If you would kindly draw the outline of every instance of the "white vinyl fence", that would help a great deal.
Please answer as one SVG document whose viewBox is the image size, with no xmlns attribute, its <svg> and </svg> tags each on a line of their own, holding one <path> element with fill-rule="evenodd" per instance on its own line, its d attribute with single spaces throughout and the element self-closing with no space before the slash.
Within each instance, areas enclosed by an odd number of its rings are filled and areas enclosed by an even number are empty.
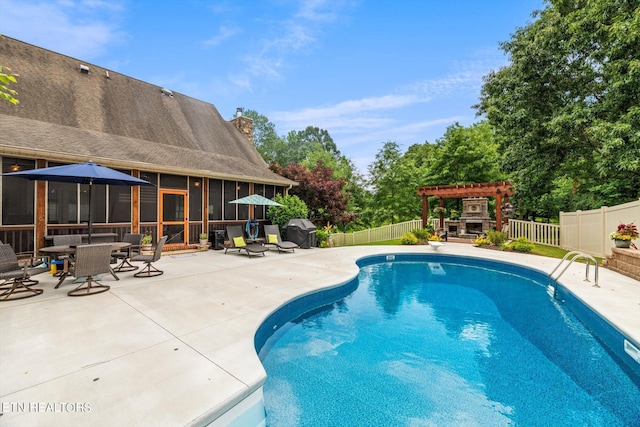
<svg viewBox="0 0 640 427">
<path fill-rule="evenodd" d="M 598 257 L 603 257 L 611 253 L 611 249 L 614 245 L 613 241 L 609 239 L 609 234 L 617 229 L 620 223 L 634 223 L 640 227 L 640 200 L 611 207 L 603 207 L 599 209 L 566 213 L 560 212 L 561 245 L 562 249 L 580 251 Z M 633 243 L 638 247 L 640 243 L 637 238 Z"/>
<path fill-rule="evenodd" d="M 615 245 L 609 238 L 609 234 L 617 229 L 620 223 L 635 223 L 640 229 L 640 200 L 625 204 L 586 211 L 568 212 L 560 212 L 560 225 L 516 220 L 509 220 L 509 239 L 514 240 L 520 237 L 525 237 L 533 243 L 560 247 L 567 250 L 574 250 L 598 257 L 603 257 L 611 253 L 611 247 Z M 410 232 L 416 229 L 422 228 L 422 220 L 413 220 L 405 222 L 351 233 L 335 233 L 330 235 L 335 246 L 348 246 L 364 244 L 400 238 L 406 232 Z M 439 218 L 432 218 L 432 223 L 435 229 L 439 227 Z M 640 246 L 640 240 L 634 240 L 635 246 Z"/>
<path fill-rule="evenodd" d="M 413 231 L 413 230 L 422 228 L 422 220 L 414 220 L 405 222 L 349 233 L 333 233 L 330 236 L 333 241 L 334 246 L 351 246 L 395 239 L 399 239 L 404 233 Z"/>
<path fill-rule="evenodd" d="M 531 221 L 523 221 L 510 219 L 508 223 L 509 227 L 508 234 L 510 240 L 514 240 L 520 237 L 524 237 L 533 243 L 560 247 L 560 226 L 556 224 L 550 224 Z"/>
</svg>

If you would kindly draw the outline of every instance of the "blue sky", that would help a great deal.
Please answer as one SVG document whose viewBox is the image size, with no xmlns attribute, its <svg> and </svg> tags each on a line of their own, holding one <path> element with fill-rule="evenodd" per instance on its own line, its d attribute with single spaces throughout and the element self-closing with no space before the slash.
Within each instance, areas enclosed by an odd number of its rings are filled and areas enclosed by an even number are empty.
<svg viewBox="0 0 640 427">
<path fill-rule="evenodd" d="M 435 142 L 455 121 L 466 126 L 479 120 L 472 105 L 478 102 L 483 75 L 508 63 L 498 45 L 533 19 L 530 14 L 545 7 L 544 0 L 230 0 L 210 1 L 198 0 L 0 0 L 0 33 L 214 104 L 225 119 L 231 119 L 237 107 L 256 110 L 275 124 L 278 134 L 285 136 L 290 130 L 301 130 L 311 125 L 328 130 L 342 153 L 352 159 L 363 174 L 385 141 L 395 141 L 404 150 L 413 143 Z"/>
</svg>

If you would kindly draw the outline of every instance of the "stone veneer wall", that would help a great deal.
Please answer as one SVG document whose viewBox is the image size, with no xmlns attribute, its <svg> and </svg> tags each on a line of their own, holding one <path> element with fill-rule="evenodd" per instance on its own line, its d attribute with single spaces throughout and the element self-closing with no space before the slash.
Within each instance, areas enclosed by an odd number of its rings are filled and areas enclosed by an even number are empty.
<svg viewBox="0 0 640 427">
<path fill-rule="evenodd" d="M 249 141 L 253 144 L 253 120 L 247 117 L 241 116 L 240 117 L 236 117 L 230 121 L 236 128 L 246 136 Z"/>
<path fill-rule="evenodd" d="M 634 279 L 640 281 L 640 253 L 638 250 L 617 248 L 611 248 L 612 254 L 607 257 L 606 267 L 612 270 L 625 275 Z"/>
</svg>

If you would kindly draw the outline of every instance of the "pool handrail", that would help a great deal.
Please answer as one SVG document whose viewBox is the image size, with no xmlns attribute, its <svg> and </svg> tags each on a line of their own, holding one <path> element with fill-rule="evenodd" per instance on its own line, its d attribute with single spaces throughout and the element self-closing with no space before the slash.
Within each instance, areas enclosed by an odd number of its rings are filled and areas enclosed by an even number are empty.
<svg viewBox="0 0 640 427">
<path fill-rule="evenodd" d="M 548 276 L 548 286 L 552 286 L 552 280 L 553 282 L 553 298 L 557 299 L 557 282 L 562 275 L 575 260 L 580 258 L 584 258 L 586 262 L 586 272 L 584 281 L 589 282 L 589 267 L 590 261 L 593 261 L 595 267 L 594 280 L 594 287 L 600 287 L 598 283 L 598 264 L 593 256 L 577 251 L 573 251 L 566 253 L 560 262 Z M 570 256 L 573 256 L 557 276 L 553 279 L 553 275 L 558 269 Z"/>
</svg>

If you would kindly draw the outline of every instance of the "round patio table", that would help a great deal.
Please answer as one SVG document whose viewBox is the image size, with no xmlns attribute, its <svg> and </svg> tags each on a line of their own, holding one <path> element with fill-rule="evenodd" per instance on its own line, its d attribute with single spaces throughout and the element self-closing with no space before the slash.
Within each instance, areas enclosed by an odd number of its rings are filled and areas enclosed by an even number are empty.
<svg viewBox="0 0 640 427">
<path fill-rule="evenodd" d="M 71 258 L 75 254 L 77 246 L 85 246 L 83 245 L 58 245 L 56 246 L 52 246 L 41 248 L 40 252 L 49 256 L 53 259 L 58 255 L 63 254 L 69 255 Z M 64 260 L 64 267 L 60 274 L 58 282 L 54 288 L 57 289 L 63 282 L 69 274 L 68 264 L 68 260 Z M 112 242 L 112 251 L 121 251 L 131 246 L 131 243 L 125 242 Z M 115 273 L 111 267 L 110 272 L 115 279 L 119 280 L 118 276 Z"/>
</svg>

